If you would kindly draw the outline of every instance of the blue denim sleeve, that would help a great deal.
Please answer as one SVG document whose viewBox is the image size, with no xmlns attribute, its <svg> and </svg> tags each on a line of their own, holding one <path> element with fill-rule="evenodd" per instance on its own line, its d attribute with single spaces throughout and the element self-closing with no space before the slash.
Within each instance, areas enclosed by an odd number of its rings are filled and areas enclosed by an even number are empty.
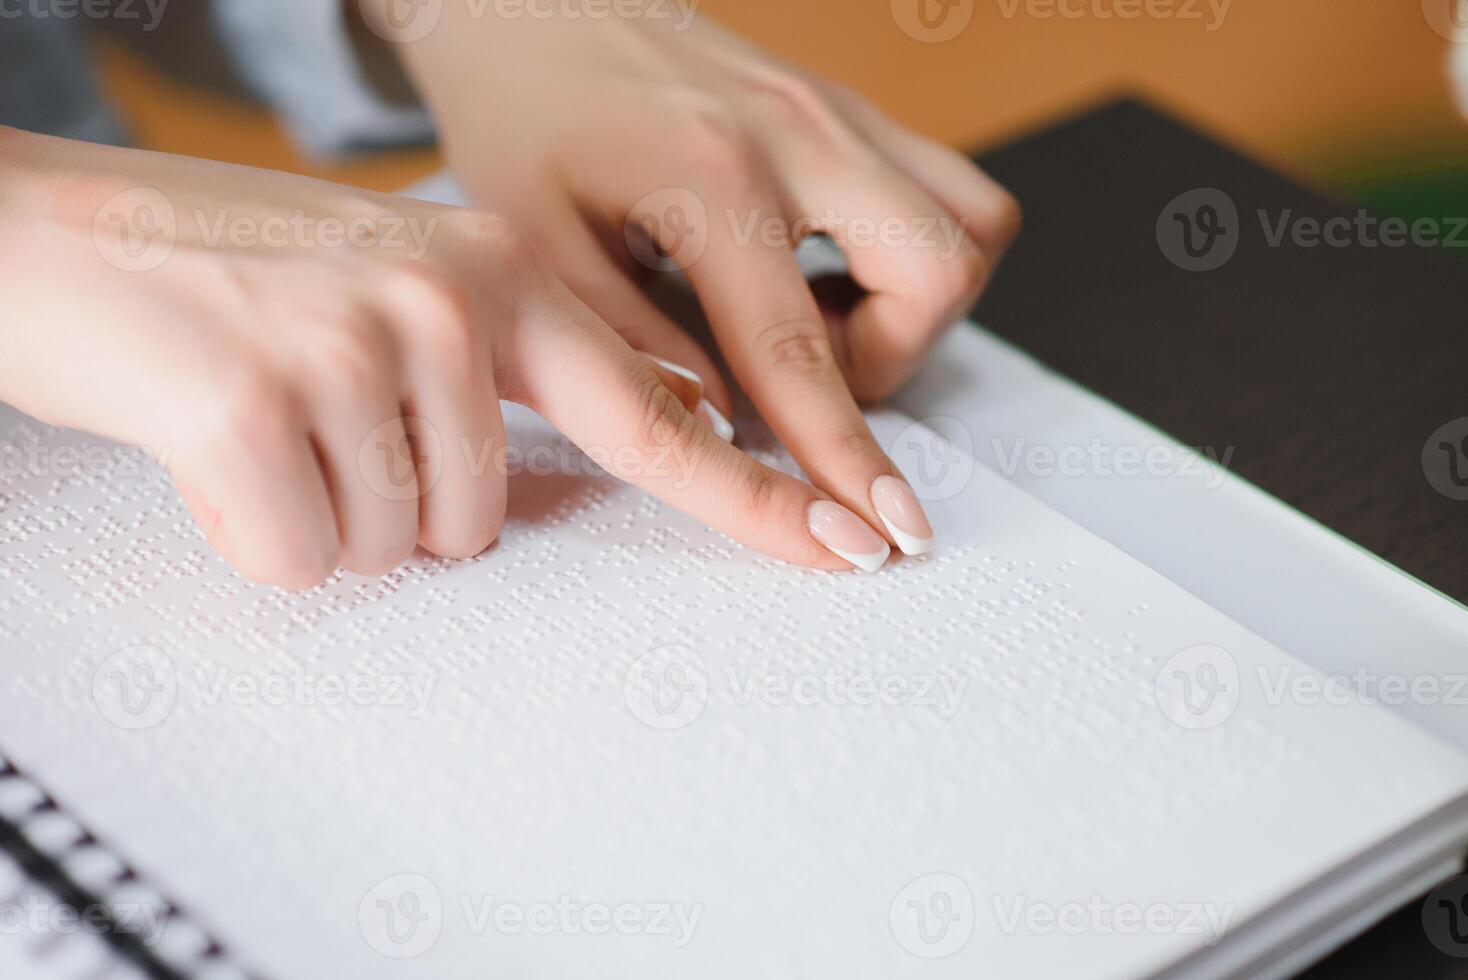
<svg viewBox="0 0 1468 980">
<path fill-rule="evenodd" d="M 433 139 L 433 127 L 427 112 L 419 105 L 392 105 L 370 84 L 345 21 L 343 0 L 213 0 L 214 22 L 245 83 L 277 110 L 294 139 L 307 151 L 320 156 L 341 156 L 366 147 L 421 143 Z"/>
</svg>

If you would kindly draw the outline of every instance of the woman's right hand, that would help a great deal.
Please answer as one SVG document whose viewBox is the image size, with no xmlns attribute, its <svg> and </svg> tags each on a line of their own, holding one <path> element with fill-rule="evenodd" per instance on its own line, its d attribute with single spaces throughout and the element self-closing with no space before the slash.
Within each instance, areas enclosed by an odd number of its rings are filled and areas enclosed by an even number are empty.
<svg viewBox="0 0 1468 980">
<path fill-rule="evenodd" d="M 451 559 L 476 555 L 495 541 L 504 520 L 507 488 L 501 397 L 534 408 L 608 470 L 750 546 L 793 563 L 825 569 L 880 565 L 888 546 L 868 524 L 809 485 L 757 463 L 717 435 L 703 413 L 701 385 L 653 360 L 671 352 L 635 350 L 548 272 L 512 228 L 495 216 L 370 193 L 289 175 L 149 153 L 90 146 L 0 130 L 0 305 L 0 398 L 43 420 L 157 450 L 210 544 L 249 578 L 292 588 L 312 587 L 339 567 L 365 574 L 385 573 L 418 546 Z"/>
</svg>

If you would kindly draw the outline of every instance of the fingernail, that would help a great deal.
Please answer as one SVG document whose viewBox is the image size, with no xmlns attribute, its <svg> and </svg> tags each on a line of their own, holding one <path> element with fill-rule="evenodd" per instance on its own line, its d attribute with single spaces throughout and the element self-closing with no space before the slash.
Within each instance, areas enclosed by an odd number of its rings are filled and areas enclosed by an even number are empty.
<svg viewBox="0 0 1468 980">
<path fill-rule="evenodd" d="M 705 399 L 700 404 L 700 411 L 705 417 L 713 431 L 724 441 L 732 443 L 735 436 L 735 430 L 732 424 L 712 403 Z"/>
<path fill-rule="evenodd" d="M 810 532 L 817 541 L 833 553 L 866 572 L 877 572 L 890 555 L 890 547 L 869 525 L 853 512 L 833 501 L 817 501 L 809 508 L 807 518 Z"/>
<path fill-rule="evenodd" d="M 871 488 L 871 501 L 879 517 L 904 554 L 914 556 L 930 553 L 934 548 L 934 532 L 916 495 L 904 481 L 892 475 L 882 475 L 875 480 Z"/>
<path fill-rule="evenodd" d="M 649 355 L 650 359 L 668 371 L 689 381 L 701 388 L 703 384 L 701 377 L 696 373 L 686 367 L 667 360 Z"/>
</svg>

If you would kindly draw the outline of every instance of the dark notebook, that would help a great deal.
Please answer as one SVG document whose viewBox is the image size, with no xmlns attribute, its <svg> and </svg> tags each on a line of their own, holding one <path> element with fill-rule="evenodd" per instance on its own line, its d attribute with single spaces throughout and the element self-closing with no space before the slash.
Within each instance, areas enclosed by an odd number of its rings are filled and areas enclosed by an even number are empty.
<svg viewBox="0 0 1468 980">
<path fill-rule="evenodd" d="M 1468 420 L 1468 377 L 1468 219 L 1443 219 L 1417 228 L 1417 241 L 1440 239 L 1436 247 L 1400 242 L 1398 228 L 1280 175 L 1136 101 L 1120 101 L 976 158 L 1025 204 L 1025 229 L 975 314 L 982 323 L 1063 373 L 1161 428 L 1186 445 L 1235 447 L 1232 469 L 1251 482 L 1436 588 L 1461 600 L 1468 597 Z"/>
</svg>

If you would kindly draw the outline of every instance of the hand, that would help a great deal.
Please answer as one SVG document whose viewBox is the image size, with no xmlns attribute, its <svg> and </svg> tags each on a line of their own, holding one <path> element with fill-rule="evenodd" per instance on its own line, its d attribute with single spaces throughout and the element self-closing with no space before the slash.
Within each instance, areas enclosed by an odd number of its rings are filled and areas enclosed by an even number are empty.
<svg viewBox="0 0 1468 980">
<path fill-rule="evenodd" d="M 777 62 L 700 17 L 688 24 L 668 16 L 670 4 L 634 5 L 643 16 L 474 18 L 472 4 L 446 4 L 436 29 L 397 48 L 435 112 L 451 163 L 477 202 L 515 217 L 556 272 L 634 347 L 689 365 L 704 377 L 711 401 L 727 413 L 729 396 L 709 356 L 648 301 L 638 286 L 638 234 L 651 239 L 690 278 L 734 376 L 815 483 L 907 551 L 926 551 L 931 537 L 926 518 L 863 421 L 856 402 L 884 398 L 906 379 L 943 330 L 970 308 L 1020 223 L 1014 199 L 959 154 L 905 130 L 847 91 Z M 848 310 L 822 310 L 800 273 L 792 247 L 812 231 L 836 239 L 864 296 Z M 392 39 L 394 26 L 374 11 L 387 0 L 363 0 L 372 27 Z"/>
<path fill-rule="evenodd" d="M 613 472 L 764 552 L 825 570 L 850 567 L 838 556 L 857 520 L 806 484 L 755 463 L 695 418 L 702 385 L 637 353 L 548 271 L 505 220 L 482 212 L 438 207 L 301 178 L 156 154 L 97 147 L 0 130 L 0 309 L 0 398 L 43 420 L 155 449 L 207 538 L 222 555 L 253 579 L 296 588 L 314 585 L 340 565 L 363 574 L 384 573 L 419 545 L 448 558 L 475 556 L 496 538 L 504 521 L 507 487 L 501 396 L 533 407 Z"/>
</svg>

